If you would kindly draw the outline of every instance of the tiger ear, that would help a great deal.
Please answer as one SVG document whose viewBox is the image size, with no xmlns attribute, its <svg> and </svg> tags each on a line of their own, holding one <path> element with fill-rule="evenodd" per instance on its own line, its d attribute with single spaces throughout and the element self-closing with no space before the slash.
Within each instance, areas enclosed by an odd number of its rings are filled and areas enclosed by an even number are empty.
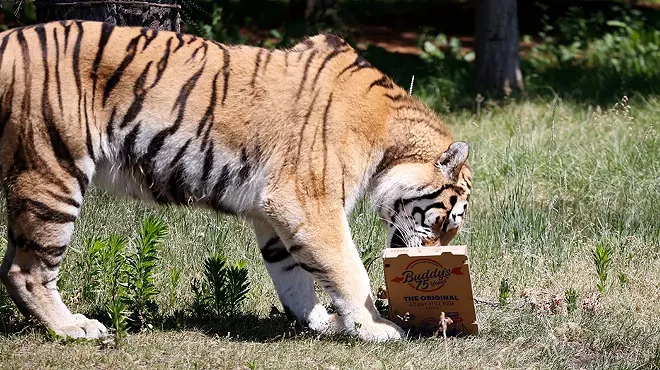
<svg viewBox="0 0 660 370">
<path fill-rule="evenodd" d="M 460 141 L 452 143 L 446 151 L 442 153 L 435 163 L 436 167 L 445 175 L 445 177 L 453 181 L 456 181 L 460 172 L 468 157 L 468 147 L 467 143 Z"/>
</svg>

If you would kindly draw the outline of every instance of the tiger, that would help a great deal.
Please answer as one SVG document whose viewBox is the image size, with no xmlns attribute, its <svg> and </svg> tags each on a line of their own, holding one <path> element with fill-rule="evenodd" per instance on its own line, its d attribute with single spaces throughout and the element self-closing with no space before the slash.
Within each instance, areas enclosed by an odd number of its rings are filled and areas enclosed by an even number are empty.
<svg viewBox="0 0 660 370">
<path fill-rule="evenodd" d="M 114 26 L 101 22 L 64 20 L 11 29 L 0 34 L 0 171 L 7 207 L 7 248 L 0 269 L 3 284 L 22 313 L 61 336 L 91 340 L 108 336 L 107 328 L 97 320 L 69 311 L 57 289 L 58 274 L 86 193 L 90 185 L 157 205 L 205 208 L 251 221 L 258 246 L 283 308 L 308 329 L 321 335 L 339 334 L 375 342 L 406 338 L 400 326 L 378 314 L 368 275 L 352 237 L 348 217 L 359 199 L 368 198 L 387 232 L 387 246 L 412 247 L 449 244 L 463 226 L 473 183 L 466 141 L 455 141 L 450 129 L 426 103 L 408 93 L 370 63 L 342 38 L 330 33 L 313 34 L 288 49 L 226 44 L 192 35 L 148 28 Z M 332 301 L 330 313 L 316 295 L 315 284 L 324 290 Z"/>
</svg>

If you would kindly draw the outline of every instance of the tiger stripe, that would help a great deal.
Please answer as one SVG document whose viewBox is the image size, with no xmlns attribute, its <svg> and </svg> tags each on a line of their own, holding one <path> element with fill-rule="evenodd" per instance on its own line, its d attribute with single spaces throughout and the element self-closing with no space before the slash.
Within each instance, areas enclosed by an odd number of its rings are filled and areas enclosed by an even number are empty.
<svg viewBox="0 0 660 370">
<path fill-rule="evenodd" d="M 213 79 L 212 86 L 212 92 L 210 97 L 208 106 L 202 118 L 198 124 L 197 132 L 196 136 L 199 138 L 206 127 L 204 138 L 199 149 L 203 151 L 206 147 L 213 124 L 214 120 L 214 110 L 217 103 L 217 84 L 220 73 L 219 70 L 215 75 Z"/>
<path fill-rule="evenodd" d="M 42 202 L 32 199 L 23 199 L 19 198 L 13 200 L 12 204 L 13 212 L 27 212 L 31 213 L 39 219 L 51 223 L 71 223 L 76 220 L 76 216 L 65 212 L 59 211 Z"/>
<path fill-rule="evenodd" d="M 263 72 L 266 73 L 267 71 L 267 69 L 271 59 L 273 53 L 269 50 L 266 50 L 267 54 L 265 62 L 264 61 Z"/>
<path fill-rule="evenodd" d="M 223 83 L 223 93 L 221 102 L 224 107 L 227 96 L 229 86 L 230 70 L 230 56 L 229 52 L 225 47 L 220 44 L 217 44 L 223 53 L 223 74 L 224 78 Z"/>
<path fill-rule="evenodd" d="M 5 93 L 0 96 L 0 141 L 4 135 L 6 125 L 11 117 L 11 111 L 9 108 L 13 100 L 14 94 L 14 88 L 16 80 L 16 66 L 15 63 L 12 67 L 12 73 L 11 82 Z M 0 63 L 1 66 L 1 60 Z"/>
<path fill-rule="evenodd" d="M 72 68 L 76 84 L 78 100 L 78 106 L 80 110 L 80 108 L 82 93 L 82 83 L 80 71 L 80 57 L 82 41 L 83 33 L 83 28 L 81 22 L 76 22 L 72 23 L 77 25 L 77 33 L 76 40 L 74 46 L 72 61 Z"/>
<path fill-rule="evenodd" d="M 377 80 L 373 82 L 369 85 L 369 90 L 376 86 L 380 86 L 385 88 L 387 89 L 391 89 L 393 88 L 393 84 L 391 80 L 387 77 L 383 76 Z"/>
<path fill-rule="evenodd" d="M 146 78 L 151 67 L 153 62 L 149 61 L 138 78 L 136 80 L 133 89 L 134 100 L 129 107 L 121 122 L 119 126 L 120 129 L 123 129 L 135 120 L 142 110 L 144 101 L 149 90 L 148 88 L 145 89 Z M 117 112 L 114 109 L 113 112 Z"/>
<path fill-rule="evenodd" d="M 186 64 L 187 64 L 195 60 L 197 55 L 201 49 L 202 51 L 203 49 L 203 55 L 201 59 L 205 61 L 208 49 L 208 45 L 205 41 L 200 46 L 195 49 L 190 57 L 186 62 Z"/>
<path fill-rule="evenodd" d="M 185 42 L 181 33 L 177 33 L 176 36 L 176 37 L 178 41 L 179 42 L 177 46 L 174 50 L 173 53 L 175 53 L 182 48 L 185 44 Z"/>
<path fill-rule="evenodd" d="M 373 67 L 368 61 L 361 56 L 358 55 L 353 63 L 347 66 L 340 72 L 340 76 L 344 73 L 352 69 L 351 74 L 351 75 L 356 72 L 363 69 L 372 69 Z"/>
<path fill-rule="evenodd" d="M 259 69 L 261 63 L 262 55 L 265 51 L 266 50 L 260 49 L 257 54 L 256 59 L 254 70 L 250 81 L 250 85 L 253 89 L 255 86 L 256 79 Z"/>
<path fill-rule="evenodd" d="M 193 76 L 188 79 L 182 87 L 176 100 L 172 108 L 172 112 L 178 109 L 177 117 L 173 125 L 161 131 L 152 138 L 148 146 L 147 153 L 144 158 L 147 162 L 151 161 L 158 153 L 164 144 L 166 138 L 177 132 L 181 125 L 188 101 L 188 99 L 192 91 L 203 71 L 205 67 L 205 63 Z"/>
<path fill-rule="evenodd" d="M 213 143 L 210 143 L 207 150 L 206 150 L 204 158 L 203 169 L 201 180 L 203 184 L 207 184 L 210 174 L 210 173 L 213 167 L 214 157 L 214 153 L 213 151 L 214 147 Z"/>
<path fill-rule="evenodd" d="M 135 144 L 137 140 L 138 136 L 140 132 L 141 124 L 142 123 L 138 122 L 125 137 L 122 145 L 120 151 L 120 157 L 125 158 L 128 163 L 132 162 L 131 161 L 131 157 L 135 156 Z"/>
<path fill-rule="evenodd" d="M 92 70 L 91 74 L 92 82 L 92 105 L 94 106 L 98 76 L 98 71 L 105 48 L 109 40 L 114 29 L 114 27 L 104 23 L 101 26 L 101 34 L 98 45 L 98 50 L 92 65 Z M 78 29 L 82 32 L 82 26 Z"/>
<path fill-rule="evenodd" d="M 310 66 L 312 61 L 318 52 L 317 50 L 312 50 L 305 64 L 303 75 L 296 96 L 296 101 L 299 100 L 305 84 L 309 71 Z M 301 52 L 300 57 L 302 57 L 302 53 Z"/>
<path fill-rule="evenodd" d="M 56 83 L 57 87 L 57 95 L 60 111 L 64 110 L 63 106 L 62 97 L 62 88 L 61 84 L 60 67 L 59 63 L 60 59 L 60 51 L 59 40 L 57 34 L 57 29 L 53 29 L 53 38 L 55 42 L 55 54 L 56 58 L 55 65 Z"/>
<path fill-rule="evenodd" d="M 260 249 L 262 256 L 266 262 L 272 263 L 276 263 L 281 261 L 290 257 L 290 254 L 281 242 L 280 237 L 274 237 L 266 242 L 264 246 Z"/>
<path fill-rule="evenodd" d="M 321 74 L 328 63 L 334 58 L 340 54 L 349 51 L 347 50 L 333 50 L 332 52 L 328 54 L 319 68 L 314 79 L 312 83 L 312 90 L 314 89 Z"/>
<path fill-rule="evenodd" d="M 68 50 L 69 41 L 69 37 L 71 29 L 73 23 L 69 23 L 68 25 L 66 21 L 60 21 L 60 25 L 64 28 L 64 53 L 66 54 Z"/>
<path fill-rule="evenodd" d="M 87 96 L 85 95 L 83 99 L 84 108 L 83 109 L 85 123 L 86 139 L 86 143 L 87 153 L 92 160 L 92 161 L 96 161 L 96 156 L 92 141 L 90 123 L 88 115 L 87 104 Z"/>
</svg>

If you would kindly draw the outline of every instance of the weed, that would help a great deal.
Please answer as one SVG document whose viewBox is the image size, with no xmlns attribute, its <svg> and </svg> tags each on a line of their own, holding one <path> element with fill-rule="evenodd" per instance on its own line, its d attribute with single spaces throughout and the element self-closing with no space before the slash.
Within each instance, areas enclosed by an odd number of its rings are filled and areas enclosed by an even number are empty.
<svg viewBox="0 0 660 370">
<path fill-rule="evenodd" d="M 82 295 L 83 299 L 89 302 L 98 302 L 100 290 L 99 288 L 104 272 L 103 252 L 105 245 L 101 239 L 97 238 L 86 238 L 83 240 L 86 252 L 84 259 Z"/>
<path fill-rule="evenodd" d="M 618 279 L 621 286 L 622 287 L 623 287 L 628 283 L 628 279 L 626 275 L 622 272 L 619 272 L 618 275 Z"/>
<path fill-rule="evenodd" d="M 107 279 L 106 284 L 106 299 L 104 307 L 110 319 L 115 335 L 115 344 L 118 346 L 123 338 L 126 334 L 128 315 L 127 308 L 125 301 L 125 290 L 127 278 L 125 260 L 123 253 L 128 241 L 127 237 L 113 234 L 108 237 L 102 250 L 102 262 L 104 265 L 104 275 Z"/>
<path fill-rule="evenodd" d="M 564 295 L 565 295 L 564 299 L 566 303 L 568 312 L 571 313 L 575 312 L 577 310 L 578 302 L 578 295 L 576 291 L 572 288 L 571 288 L 566 291 Z"/>
<path fill-rule="evenodd" d="M 0 284 L 0 317 L 5 318 L 14 315 L 14 305 L 9 294 L 4 286 Z"/>
<path fill-rule="evenodd" d="M 534 70 L 527 78 L 527 85 L 531 88 L 552 86 L 553 90 L 565 90 L 566 94 L 575 97 L 601 99 L 632 91 L 657 91 L 652 82 L 660 79 L 659 69 L 660 63 L 660 31 L 637 10 L 624 8 L 617 8 L 618 15 L 613 19 L 608 19 L 599 11 L 587 17 L 578 8 L 574 8 L 564 17 L 557 20 L 550 24 L 547 18 L 541 21 L 545 23 L 544 29 L 538 35 L 542 41 L 535 44 L 523 60 L 523 69 Z M 604 91 L 613 95 L 602 96 Z M 526 36 L 527 41 L 532 39 Z"/>
<path fill-rule="evenodd" d="M 610 268 L 612 260 L 613 249 L 610 245 L 602 241 L 597 243 L 595 250 L 592 253 L 593 262 L 594 262 L 598 279 L 597 287 L 601 294 L 604 294 L 606 290 L 606 282 Z"/>
<path fill-rule="evenodd" d="M 106 308 L 111 321 L 111 326 L 115 334 L 114 338 L 115 344 L 118 348 L 120 345 L 122 340 L 126 337 L 127 333 L 127 326 L 128 318 L 130 314 L 128 311 L 127 306 L 125 302 L 121 300 L 112 300 L 106 304 Z"/>
<path fill-rule="evenodd" d="M 508 279 L 505 278 L 500 281 L 498 298 L 501 305 L 505 305 L 507 302 L 510 296 L 512 288 Z"/>
<path fill-rule="evenodd" d="M 204 263 L 204 280 L 200 282 L 196 279 L 191 283 L 191 287 L 194 294 L 193 307 L 193 311 L 199 318 L 222 318 L 234 315 L 239 311 L 240 305 L 245 299 L 249 290 L 248 270 L 245 261 L 240 261 L 232 265 L 228 265 L 225 256 L 216 253 L 206 259 Z"/>
<path fill-rule="evenodd" d="M 125 336 L 128 329 L 137 331 L 153 327 L 153 319 L 158 311 L 155 299 L 159 292 L 154 283 L 155 272 L 159 261 L 160 246 L 167 234 L 167 227 L 162 219 L 148 216 L 141 221 L 136 237 L 132 240 L 125 236 L 113 234 L 106 238 L 93 237 L 84 239 L 86 253 L 83 259 L 83 284 L 82 295 L 85 300 L 92 301 L 94 306 L 107 314 L 115 335 L 116 345 Z M 131 245 L 133 252 L 128 249 Z"/>
<path fill-rule="evenodd" d="M 215 2 L 209 2 L 211 7 L 208 11 L 193 3 L 186 2 L 187 5 L 193 5 L 195 11 L 202 11 L 205 15 L 205 19 L 196 21 L 192 19 L 184 9 L 183 14 L 185 21 L 193 26 L 190 30 L 190 32 L 201 36 L 208 39 L 211 39 L 230 44 L 243 44 L 247 42 L 247 37 L 241 34 L 239 26 L 230 12 L 226 12 L 224 7 L 220 4 Z"/>
<path fill-rule="evenodd" d="M 46 328 L 45 333 L 45 338 L 49 341 L 57 343 L 64 345 L 71 344 L 82 344 L 88 341 L 84 338 L 74 338 L 69 336 L 63 337 L 59 335 L 53 330 L 49 328 Z"/>
<path fill-rule="evenodd" d="M 170 308 L 174 308 L 176 305 L 178 297 L 178 291 L 180 283 L 181 274 L 181 270 L 177 268 L 173 267 L 169 269 L 170 284 L 168 304 Z"/>
<path fill-rule="evenodd" d="M 167 234 L 167 227 L 163 220 L 153 217 L 146 217 L 141 224 L 136 243 L 136 252 L 126 259 L 127 267 L 127 279 L 125 301 L 132 312 L 131 319 L 131 325 L 138 330 L 144 327 L 152 328 L 151 320 L 158 309 L 153 299 L 160 293 L 154 285 L 154 273 L 159 257 L 160 246 Z"/>
</svg>

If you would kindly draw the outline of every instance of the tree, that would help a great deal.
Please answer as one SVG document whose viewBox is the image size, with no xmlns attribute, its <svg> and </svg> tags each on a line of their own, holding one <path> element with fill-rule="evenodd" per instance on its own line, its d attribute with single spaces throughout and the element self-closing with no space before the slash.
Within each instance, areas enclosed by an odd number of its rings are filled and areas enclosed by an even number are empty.
<svg viewBox="0 0 660 370">
<path fill-rule="evenodd" d="M 35 0 L 37 22 L 72 19 L 102 21 L 112 25 L 129 26 L 142 26 L 156 29 L 180 32 L 181 19 L 179 10 L 180 6 L 176 0 L 112 0 L 102 1 L 80 0 Z"/>
<path fill-rule="evenodd" d="M 333 6 L 336 0 L 289 0 L 289 22 L 296 22 L 302 21 L 309 23 L 314 20 L 315 17 L 322 17 L 325 11 Z"/>
<path fill-rule="evenodd" d="M 476 45 L 475 49 L 476 57 L 476 66 L 477 88 L 480 92 L 498 95 L 510 95 L 515 87 L 524 95 L 524 87 L 520 65 L 520 56 L 517 8 L 516 0 L 476 0 Z"/>
</svg>

